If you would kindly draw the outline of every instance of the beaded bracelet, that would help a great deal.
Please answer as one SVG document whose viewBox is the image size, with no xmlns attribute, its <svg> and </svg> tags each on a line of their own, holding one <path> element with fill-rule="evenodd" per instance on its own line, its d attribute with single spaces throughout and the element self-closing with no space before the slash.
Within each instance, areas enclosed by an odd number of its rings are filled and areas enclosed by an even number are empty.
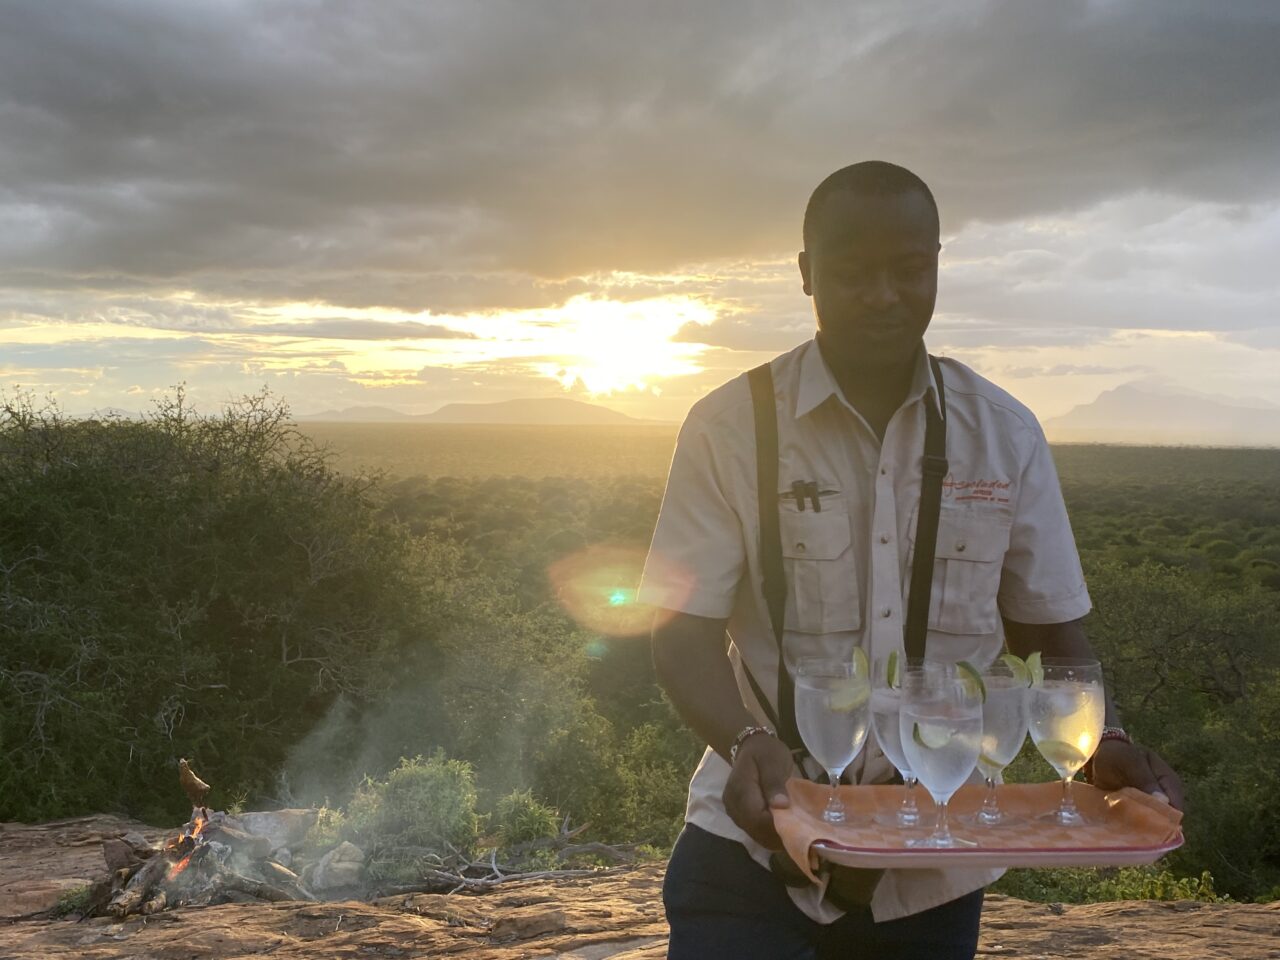
<svg viewBox="0 0 1280 960">
<path fill-rule="evenodd" d="M 730 748 L 729 757 L 731 765 L 736 761 L 736 756 L 741 745 L 750 737 L 759 734 L 766 734 L 770 736 L 776 736 L 775 730 L 767 726 L 755 725 L 748 725 L 738 732 Z"/>
</svg>

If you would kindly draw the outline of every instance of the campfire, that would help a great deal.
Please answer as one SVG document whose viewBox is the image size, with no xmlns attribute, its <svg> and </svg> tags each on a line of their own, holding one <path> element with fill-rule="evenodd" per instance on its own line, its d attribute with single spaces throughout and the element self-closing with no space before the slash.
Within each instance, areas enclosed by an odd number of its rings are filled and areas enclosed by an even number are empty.
<svg viewBox="0 0 1280 960">
<path fill-rule="evenodd" d="M 137 834 L 103 841 L 103 852 L 111 877 L 96 884 L 90 894 L 87 914 L 108 914 L 120 918 L 136 914 L 150 915 L 170 907 L 231 902 L 309 900 L 316 899 L 294 872 L 273 857 L 289 860 L 288 850 L 276 844 L 271 836 L 254 832 L 237 818 L 221 811 L 210 811 L 202 802 L 209 787 L 192 773 L 185 759 L 180 764 L 181 783 L 189 798 L 202 803 L 193 807 L 190 820 L 172 837 L 157 848 Z"/>
</svg>

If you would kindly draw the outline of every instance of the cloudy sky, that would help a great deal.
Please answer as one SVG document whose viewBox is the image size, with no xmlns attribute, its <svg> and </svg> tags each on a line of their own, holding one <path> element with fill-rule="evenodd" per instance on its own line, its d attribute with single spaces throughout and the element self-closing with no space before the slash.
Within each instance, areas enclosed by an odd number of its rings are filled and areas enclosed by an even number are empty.
<svg viewBox="0 0 1280 960">
<path fill-rule="evenodd" d="M 679 2 L 202 0 L 0 0 L 0 390 L 53 395 L 71 413 L 113 406 L 136 411 L 179 381 L 205 407 L 267 385 L 301 413 L 373 403 L 419 414 L 450 402 L 572 395 L 644 417 L 675 419 L 712 386 L 811 335 L 813 316 L 794 267 L 804 203 L 816 181 L 845 163 L 876 157 L 908 165 L 932 185 L 942 211 L 944 250 L 930 349 L 962 358 L 1049 417 L 1132 380 L 1280 404 L 1280 6 L 1267 2 L 783 2 Z"/>
</svg>

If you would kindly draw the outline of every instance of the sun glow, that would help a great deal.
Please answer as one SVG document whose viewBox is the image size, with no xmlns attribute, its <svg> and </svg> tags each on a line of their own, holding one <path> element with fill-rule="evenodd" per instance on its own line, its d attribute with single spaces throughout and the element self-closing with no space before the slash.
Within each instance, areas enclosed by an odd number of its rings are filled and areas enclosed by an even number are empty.
<svg viewBox="0 0 1280 960">
<path fill-rule="evenodd" d="M 548 327 L 542 340 L 549 360 L 534 362 L 535 369 L 560 381 L 567 388 L 579 383 L 592 395 L 632 389 L 641 390 L 652 388 L 655 380 L 696 373 L 702 370 L 696 359 L 707 349 L 702 344 L 677 342 L 671 339 L 686 323 L 710 324 L 716 313 L 703 302 L 685 297 L 656 298 L 628 303 L 578 296 L 554 312 L 554 325 Z"/>
</svg>

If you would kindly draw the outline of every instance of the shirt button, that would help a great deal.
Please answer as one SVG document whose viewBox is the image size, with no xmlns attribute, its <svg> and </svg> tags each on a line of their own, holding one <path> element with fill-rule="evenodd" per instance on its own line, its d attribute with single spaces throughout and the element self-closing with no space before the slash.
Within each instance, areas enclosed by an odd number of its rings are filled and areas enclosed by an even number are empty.
<svg viewBox="0 0 1280 960">
<path fill-rule="evenodd" d="M 966 541 L 958 541 L 956 544 L 956 548 L 957 552 L 964 552 L 966 548 Z"/>
<path fill-rule="evenodd" d="M 882 534 L 880 537 L 880 544 L 888 544 L 890 541 L 890 537 L 886 534 Z"/>
<path fill-rule="evenodd" d="M 806 550 L 806 544 L 803 542 L 797 542 L 795 546 L 796 551 L 803 554 Z"/>
<path fill-rule="evenodd" d="M 887 618 L 891 617 L 892 613 L 892 608 L 886 607 L 881 609 L 881 613 L 882 617 Z"/>
<path fill-rule="evenodd" d="M 886 467 L 881 466 L 880 471 L 879 471 L 881 476 L 886 476 L 888 472 Z"/>
</svg>

